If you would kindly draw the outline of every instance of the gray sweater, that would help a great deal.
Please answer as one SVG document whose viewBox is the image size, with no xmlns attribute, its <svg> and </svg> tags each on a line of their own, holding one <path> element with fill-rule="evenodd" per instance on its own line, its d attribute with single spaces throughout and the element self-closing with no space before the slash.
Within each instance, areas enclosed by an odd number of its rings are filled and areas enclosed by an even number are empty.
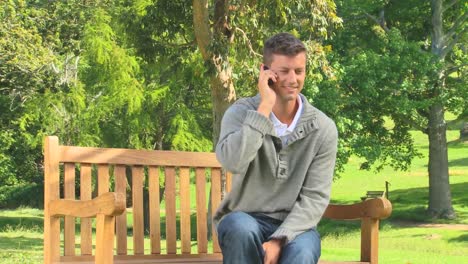
<svg viewBox="0 0 468 264">
<path fill-rule="evenodd" d="M 260 213 L 284 221 L 271 238 L 286 238 L 286 241 L 291 241 L 298 235 L 316 226 L 323 214 L 329 202 L 337 148 L 337 131 L 334 122 L 323 113 L 308 103 L 307 99 L 301 94 L 303 105 L 302 114 L 293 133 L 289 135 L 288 146 L 283 146 L 280 138 L 277 137 L 272 123 L 269 119 L 257 112 L 260 101 L 260 95 L 249 98 L 240 99 L 227 110 L 222 120 L 220 138 L 216 148 L 216 155 L 223 167 L 233 173 L 232 190 L 221 203 L 215 214 L 214 220 L 216 224 L 227 214 L 234 211 L 242 211 L 248 213 Z"/>
</svg>

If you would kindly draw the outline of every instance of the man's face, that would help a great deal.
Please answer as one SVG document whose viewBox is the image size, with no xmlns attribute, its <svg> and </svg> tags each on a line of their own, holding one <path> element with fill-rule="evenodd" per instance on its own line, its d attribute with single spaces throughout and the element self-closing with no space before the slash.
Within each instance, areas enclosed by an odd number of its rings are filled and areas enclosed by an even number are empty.
<svg viewBox="0 0 468 264">
<path fill-rule="evenodd" d="M 273 87 L 277 95 L 277 101 L 286 102 L 295 100 L 303 87 L 306 73 L 306 54 L 303 52 L 293 56 L 289 56 L 283 55 L 273 54 L 272 58 L 272 62 L 270 67 L 272 71 L 276 73 L 278 78 Z"/>
</svg>

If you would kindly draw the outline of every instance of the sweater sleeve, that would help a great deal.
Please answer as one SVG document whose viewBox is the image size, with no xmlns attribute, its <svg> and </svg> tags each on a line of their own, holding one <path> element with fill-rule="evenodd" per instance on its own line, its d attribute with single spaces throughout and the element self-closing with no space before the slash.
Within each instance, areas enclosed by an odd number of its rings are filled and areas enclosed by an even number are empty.
<svg viewBox="0 0 468 264">
<path fill-rule="evenodd" d="M 298 197 L 291 211 L 281 225 L 269 238 L 286 238 L 286 243 L 292 241 L 298 235 L 316 226 L 320 220 L 329 203 L 337 150 L 337 132 L 336 127 L 332 121 L 323 134 L 324 139 L 307 172 L 305 180 Z"/>
<path fill-rule="evenodd" d="M 256 156 L 263 143 L 263 139 L 265 135 L 273 130 L 273 124 L 269 119 L 259 113 L 255 110 L 248 110 L 247 107 L 241 104 L 234 104 L 225 113 L 222 120 L 221 127 L 220 138 L 216 147 L 216 156 L 223 167 L 235 174 L 239 174 L 245 171 L 250 163 Z"/>
</svg>

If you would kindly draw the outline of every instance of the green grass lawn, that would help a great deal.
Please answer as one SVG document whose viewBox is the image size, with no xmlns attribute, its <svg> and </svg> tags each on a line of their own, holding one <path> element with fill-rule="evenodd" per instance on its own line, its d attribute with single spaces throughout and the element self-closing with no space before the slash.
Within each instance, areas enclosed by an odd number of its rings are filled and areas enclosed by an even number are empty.
<svg viewBox="0 0 468 264">
<path fill-rule="evenodd" d="M 346 166 L 345 173 L 334 183 L 332 191 L 332 201 L 336 203 L 349 203 L 358 201 L 369 190 L 385 190 L 385 181 L 390 181 L 389 195 L 393 208 L 392 216 L 381 224 L 379 256 L 380 263 L 428 264 L 451 263 L 468 263 L 468 238 L 467 231 L 436 228 L 404 227 L 400 225 L 400 221 L 460 224 L 468 224 L 468 144 L 457 141 L 459 131 L 448 131 L 450 174 L 450 180 L 453 206 L 458 216 L 456 220 L 431 220 L 425 214 L 429 194 L 428 187 L 428 175 L 427 166 L 428 146 L 427 137 L 418 131 L 413 133 L 417 145 L 423 156 L 414 160 L 409 171 L 405 172 L 395 172 L 389 167 L 378 173 L 359 170 L 360 160 L 356 158 L 352 159 Z M 359 222 L 338 222 L 325 220 L 318 226 L 323 238 L 322 247 L 322 258 L 329 260 L 340 260 L 359 259 L 359 247 L 360 243 Z"/>
<path fill-rule="evenodd" d="M 406 172 L 396 172 L 388 167 L 379 173 L 359 170 L 360 160 L 354 157 L 346 166 L 345 172 L 334 183 L 332 193 L 332 201 L 338 203 L 349 203 L 359 201 L 367 190 L 384 190 L 386 181 L 390 182 L 390 188 L 389 197 L 393 205 L 393 212 L 391 217 L 381 223 L 380 241 L 380 263 L 387 264 L 393 264 L 468 263 L 468 235 L 466 230 L 460 230 L 445 228 L 411 227 L 402 225 L 402 221 L 417 223 L 425 222 L 430 223 L 461 224 L 468 224 L 468 143 L 457 142 L 458 130 L 448 131 L 450 170 L 450 179 L 453 205 L 458 217 L 454 220 L 434 221 L 426 217 L 424 213 L 427 206 L 428 192 L 427 153 L 428 145 L 426 136 L 419 133 L 413 133 L 417 146 L 424 156 L 414 160 L 410 170 Z M 0 263 L 42 263 L 42 228 L 43 215 L 41 210 L 24 208 L 9 210 L 0 211 Z M 359 222 L 349 221 L 338 221 L 323 220 L 319 226 L 319 230 L 322 236 L 322 258 L 328 260 L 358 260 L 360 243 Z M 131 236 L 128 241 L 130 250 L 132 247 Z M 196 246 L 194 242 L 192 251 L 196 252 Z M 129 223 L 131 227 L 131 217 L 129 213 Z M 149 238 L 144 242 L 149 246 Z M 162 246 L 164 251 L 165 245 L 163 240 Z"/>
</svg>

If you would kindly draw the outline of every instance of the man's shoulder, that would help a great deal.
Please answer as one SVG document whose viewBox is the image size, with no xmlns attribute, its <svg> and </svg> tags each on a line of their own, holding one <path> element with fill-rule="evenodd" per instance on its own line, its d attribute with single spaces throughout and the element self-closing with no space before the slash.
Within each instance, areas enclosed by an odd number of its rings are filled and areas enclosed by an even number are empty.
<svg viewBox="0 0 468 264">
<path fill-rule="evenodd" d="M 230 112 L 235 112 L 251 110 L 255 110 L 257 109 L 260 102 L 260 96 L 256 95 L 258 96 L 240 98 L 231 105 L 228 110 Z"/>
<path fill-rule="evenodd" d="M 303 110 L 307 119 L 312 119 L 317 124 L 319 128 L 335 128 L 336 126 L 334 120 L 321 110 L 316 107 L 310 103 L 305 98 L 306 102 L 305 105 L 304 110 Z"/>
<path fill-rule="evenodd" d="M 233 105 L 234 106 L 242 106 L 246 107 L 250 109 L 257 109 L 260 102 L 260 97 L 259 95 L 255 95 L 257 96 L 247 97 L 241 98 L 236 101 Z"/>
<path fill-rule="evenodd" d="M 305 117 L 313 119 L 327 120 L 329 123 L 329 121 L 333 122 L 333 120 L 329 117 L 321 110 L 316 107 L 311 103 L 308 100 L 304 95 L 302 95 L 303 107 L 303 113 Z"/>
</svg>

